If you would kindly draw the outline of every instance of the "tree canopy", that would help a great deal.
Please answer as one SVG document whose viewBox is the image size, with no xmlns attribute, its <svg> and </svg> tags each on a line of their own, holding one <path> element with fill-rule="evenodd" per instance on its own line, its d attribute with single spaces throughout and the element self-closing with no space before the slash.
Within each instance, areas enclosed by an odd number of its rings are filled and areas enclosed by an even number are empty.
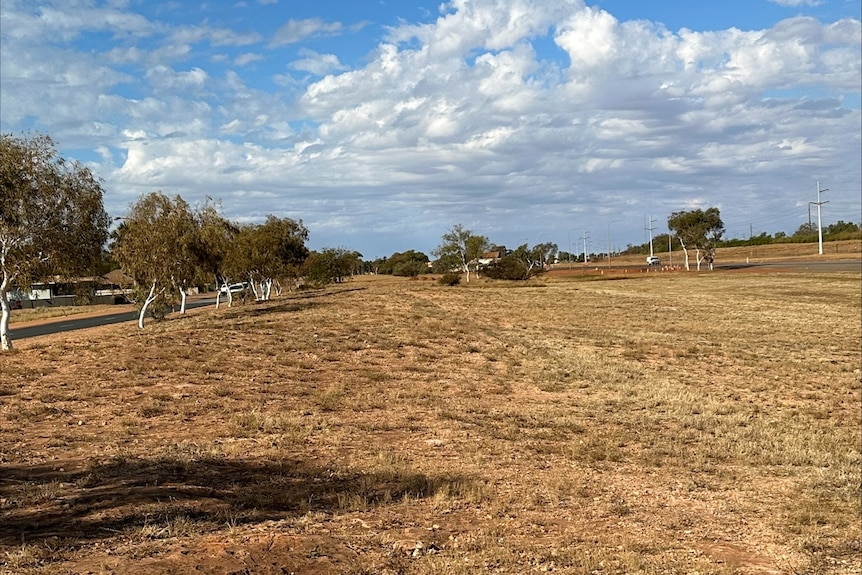
<svg viewBox="0 0 862 575">
<path fill-rule="evenodd" d="M 362 254 L 342 248 L 325 248 L 318 252 L 312 252 L 305 261 L 304 268 L 306 279 L 313 285 L 321 286 L 331 283 L 342 283 L 346 279 L 361 270 L 362 264 Z"/>
<path fill-rule="evenodd" d="M 144 297 L 138 326 L 143 327 L 143 321 L 148 306 L 158 299 L 165 297 L 168 290 L 185 298 L 186 289 L 202 274 L 200 239 L 196 217 L 189 205 L 179 196 L 171 198 L 157 191 L 143 196 L 134 204 L 114 234 L 115 240 L 112 246 L 112 252 L 126 274 L 133 278 L 137 284 L 148 291 Z"/>
<path fill-rule="evenodd" d="M 28 290 L 34 280 L 55 276 L 69 278 L 97 271 L 101 262 L 102 248 L 107 240 L 110 220 L 103 207 L 103 191 L 100 179 L 86 167 L 76 162 L 68 162 L 59 155 L 51 138 L 45 135 L 37 135 L 29 138 L 3 134 L 0 138 L 0 275 L 0 347 L 5 350 L 13 348 L 8 333 L 10 311 L 8 293 L 14 287 Z"/>
<path fill-rule="evenodd" d="M 725 230 L 718 208 L 712 207 L 704 211 L 700 209 L 674 212 L 668 217 L 668 228 L 676 235 L 685 254 L 685 261 L 686 269 L 689 269 L 688 249 L 695 249 L 696 253 L 697 269 L 700 270 L 701 263 L 706 260 L 710 268 L 713 268 L 716 248 Z"/>
<path fill-rule="evenodd" d="M 226 268 L 233 277 L 241 277 L 247 280 L 254 290 L 256 299 L 264 300 L 269 299 L 272 286 L 275 281 L 299 276 L 309 252 L 305 244 L 308 237 L 308 231 L 301 221 L 295 221 L 289 218 L 279 218 L 273 215 L 267 215 L 265 223 L 241 226 L 227 258 Z"/>
<path fill-rule="evenodd" d="M 470 230 L 464 228 L 462 224 L 457 224 L 448 230 L 442 237 L 442 242 L 434 252 L 441 263 L 449 269 L 461 269 L 466 275 L 466 281 L 470 281 L 470 267 L 478 267 L 478 260 L 489 247 L 489 241 L 485 236 L 477 235 Z"/>
<path fill-rule="evenodd" d="M 496 279 L 525 280 L 545 272 L 548 265 L 554 261 L 558 248 L 557 244 L 548 242 L 537 244 L 530 249 L 526 243 L 520 246 L 497 261 L 492 263 L 486 268 L 484 273 L 489 277 Z"/>
</svg>

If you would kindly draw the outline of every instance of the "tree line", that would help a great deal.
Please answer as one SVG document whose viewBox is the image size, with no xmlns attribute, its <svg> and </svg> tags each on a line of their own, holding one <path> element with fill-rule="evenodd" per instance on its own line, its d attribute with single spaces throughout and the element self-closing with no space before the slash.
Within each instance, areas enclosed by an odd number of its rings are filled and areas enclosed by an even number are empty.
<svg viewBox="0 0 862 575">
<path fill-rule="evenodd" d="M 49 136 L 20 137 L 3 133 L 0 137 L 0 350 L 12 350 L 9 328 L 11 311 L 9 294 L 14 290 L 28 290 L 33 283 L 46 279 L 71 281 L 82 276 L 103 272 L 106 256 L 134 281 L 130 298 L 140 306 L 138 324 L 142 329 L 147 312 L 178 303 L 184 313 L 187 293 L 194 287 L 211 286 L 218 288 L 217 307 L 224 293 L 229 307 L 233 302 L 232 284 L 246 285 L 254 300 L 269 300 L 272 294 L 297 285 L 301 280 L 316 285 L 341 281 L 362 269 L 362 254 L 342 248 L 327 248 L 315 253 L 305 247 L 309 232 L 302 221 L 268 215 L 262 224 L 239 224 L 222 216 L 218 203 L 209 198 L 195 209 L 178 195 L 170 197 L 158 191 L 144 195 L 131 205 L 127 215 L 111 219 L 104 209 L 102 181 L 83 164 L 63 160 Z M 110 231 L 113 220 L 120 222 L 114 231 Z"/>
<path fill-rule="evenodd" d="M 327 248 L 313 252 L 306 247 L 309 232 L 302 221 L 268 215 L 263 223 L 241 225 L 222 216 L 218 202 L 209 198 L 196 209 L 180 197 L 155 192 L 141 196 L 118 221 L 116 229 L 110 233 L 112 220 L 104 210 L 102 181 L 85 166 L 62 159 L 49 136 L 19 137 L 4 134 L 0 136 L 0 349 L 12 349 L 8 328 L 10 316 L 9 291 L 26 288 L 43 278 L 70 279 L 98 271 L 107 254 L 134 282 L 133 301 L 139 304 L 139 326 L 143 329 L 146 312 L 161 309 L 178 301 L 184 313 L 186 296 L 191 287 L 216 286 L 218 307 L 223 293 L 229 306 L 233 304 L 233 285 L 243 286 L 255 300 L 264 301 L 286 289 L 303 284 L 315 286 L 342 282 L 356 273 L 383 273 L 410 277 L 431 272 L 442 274 L 441 283 L 453 284 L 480 274 L 496 279 L 525 280 L 545 272 L 558 256 L 572 258 L 553 243 L 523 244 L 511 251 L 492 243 L 488 238 L 457 223 L 444 233 L 431 261 L 425 253 L 411 250 L 369 262 L 363 261 L 361 253 L 343 248 Z M 676 242 L 685 253 L 685 267 L 689 268 L 689 252 L 693 252 L 698 270 L 703 263 L 712 268 L 717 247 L 739 245 L 739 240 L 722 240 L 725 230 L 718 208 L 673 212 L 668 218 L 669 234 L 659 235 L 652 242 L 657 253 Z M 747 241 L 753 244 L 800 240 L 810 241 L 818 230 L 810 224 L 801 226 L 792 237 L 760 235 Z M 858 225 L 839 222 L 826 228 L 825 240 L 860 236 Z M 645 246 L 629 246 L 627 253 L 643 253 Z"/>
<path fill-rule="evenodd" d="M 752 234 L 747 238 L 736 238 L 720 239 L 715 246 L 720 248 L 727 247 L 756 246 L 789 243 L 816 243 L 818 239 L 818 231 L 817 224 L 805 222 L 792 235 L 782 231 L 771 234 L 767 232 L 762 232 L 756 235 Z M 823 241 L 836 241 L 856 239 L 862 238 L 862 228 L 855 223 L 841 220 L 823 227 Z M 662 233 L 653 237 L 654 252 L 668 252 L 669 246 L 676 245 L 674 234 Z M 626 249 L 620 252 L 621 255 L 637 255 L 649 253 L 649 242 L 637 245 L 628 245 Z"/>
</svg>

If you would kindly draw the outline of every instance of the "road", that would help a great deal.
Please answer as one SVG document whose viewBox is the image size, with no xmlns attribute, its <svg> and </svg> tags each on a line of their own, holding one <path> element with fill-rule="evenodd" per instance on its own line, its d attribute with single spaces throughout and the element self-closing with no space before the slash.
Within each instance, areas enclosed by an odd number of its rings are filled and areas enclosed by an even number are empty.
<svg viewBox="0 0 862 575">
<path fill-rule="evenodd" d="M 797 260 L 781 261 L 717 264 L 715 269 L 726 270 L 753 270 L 751 271 L 774 269 L 791 270 L 797 272 L 862 272 L 862 260 L 807 261 Z"/>
<path fill-rule="evenodd" d="M 65 319 L 16 328 L 13 324 L 10 328 L 10 336 L 13 342 L 28 338 L 75 330 L 138 320 L 139 315 L 137 311 L 83 317 L 72 316 Z M 215 298 L 190 301 L 186 304 L 187 309 L 215 304 Z"/>
</svg>

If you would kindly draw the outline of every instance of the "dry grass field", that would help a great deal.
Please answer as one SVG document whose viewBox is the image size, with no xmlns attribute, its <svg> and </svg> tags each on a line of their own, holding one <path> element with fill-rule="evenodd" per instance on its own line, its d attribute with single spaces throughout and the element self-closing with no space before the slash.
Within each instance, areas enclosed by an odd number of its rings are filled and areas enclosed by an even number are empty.
<svg viewBox="0 0 862 575">
<path fill-rule="evenodd" d="M 300 292 L 271 302 L 227 309 L 201 309 L 138 329 L 127 324 L 16 342 L 16 351 L 0 355 L 0 572 L 7 574 L 367 574 L 464 575 L 476 573 L 657 574 L 792 574 L 860 573 L 862 279 L 858 273 L 714 274 L 652 274 L 629 278 L 549 277 L 523 285 L 480 281 L 448 289 L 429 280 L 365 277 L 328 290 Z"/>
</svg>

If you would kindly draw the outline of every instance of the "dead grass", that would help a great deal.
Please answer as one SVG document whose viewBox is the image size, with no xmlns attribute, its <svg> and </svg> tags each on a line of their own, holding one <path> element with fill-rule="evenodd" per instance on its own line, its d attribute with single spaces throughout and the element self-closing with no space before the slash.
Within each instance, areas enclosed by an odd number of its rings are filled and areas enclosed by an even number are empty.
<svg viewBox="0 0 862 575">
<path fill-rule="evenodd" d="M 558 572 L 563 573 L 860 573 L 860 388 L 862 288 L 859 274 L 670 274 L 615 281 L 571 281 L 549 278 L 517 288 L 488 282 L 453 288 L 394 278 L 362 278 L 344 288 L 300 294 L 249 308 L 198 311 L 138 330 L 129 324 L 18 342 L 16 352 L 0 355 L 0 571 L 11 574 L 204 572 L 441 574 Z"/>
</svg>

